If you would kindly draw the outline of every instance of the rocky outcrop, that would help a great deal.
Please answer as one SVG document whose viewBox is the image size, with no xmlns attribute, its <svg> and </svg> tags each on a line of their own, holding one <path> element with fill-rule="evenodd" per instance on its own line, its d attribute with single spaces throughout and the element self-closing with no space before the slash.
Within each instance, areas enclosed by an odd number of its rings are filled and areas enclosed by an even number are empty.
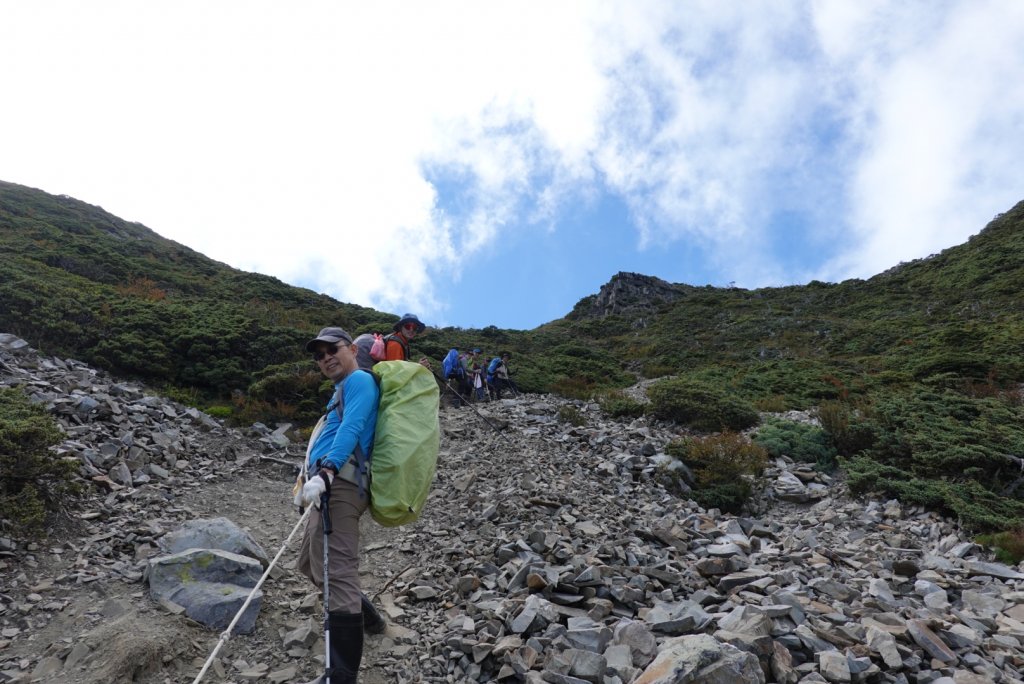
<svg viewBox="0 0 1024 684">
<path fill-rule="evenodd" d="M 174 554 L 151 559 L 148 568 L 148 579 L 152 598 L 172 612 L 180 611 L 199 623 L 215 630 L 225 630 L 240 610 L 244 610 L 232 633 L 248 633 L 252 631 L 259 613 L 263 595 L 258 589 L 253 593 L 253 598 L 246 604 L 251 588 L 256 587 L 262 574 L 260 563 L 248 557 L 216 549 L 191 548 Z"/>
<path fill-rule="evenodd" d="M 595 297 L 585 300 L 585 304 L 574 313 L 578 315 L 593 317 L 604 317 L 610 315 L 621 315 L 635 319 L 654 312 L 662 305 L 674 301 L 684 295 L 683 286 L 674 285 L 658 278 L 635 273 L 619 272 L 606 283 Z"/>
</svg>

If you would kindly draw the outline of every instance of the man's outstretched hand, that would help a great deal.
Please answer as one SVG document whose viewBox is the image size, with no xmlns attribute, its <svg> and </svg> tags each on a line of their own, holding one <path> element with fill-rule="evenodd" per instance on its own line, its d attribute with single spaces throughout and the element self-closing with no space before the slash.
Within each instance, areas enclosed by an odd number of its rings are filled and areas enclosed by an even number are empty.
<svg viewBox="0 0 1024 684">
<path fill-rule="evenodd" d="M 334 473 L 327 469 L 321 469 L 318 474 L 306 482 L 302 489 L 302 506 L 312 506 L 319 508 L 322 495 L 330 492 L 330 485 L 333 481 Z"/>
</svg>

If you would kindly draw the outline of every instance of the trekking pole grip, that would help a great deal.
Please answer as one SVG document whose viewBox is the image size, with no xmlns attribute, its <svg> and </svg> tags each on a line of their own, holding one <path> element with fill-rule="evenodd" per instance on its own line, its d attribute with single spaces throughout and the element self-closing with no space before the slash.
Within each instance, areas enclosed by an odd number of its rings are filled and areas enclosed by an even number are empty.
<svg viewBox="0 0 1024 684">
<path fill-rule="evenodd" d="M 325 535 L 331 534 L 332 530 L 331 518 L 329 511 L 329 494 L 325 492 L 325 493 L 321 495 L 320 503 L 320 507 L 323 531 Z"/>
</svg>

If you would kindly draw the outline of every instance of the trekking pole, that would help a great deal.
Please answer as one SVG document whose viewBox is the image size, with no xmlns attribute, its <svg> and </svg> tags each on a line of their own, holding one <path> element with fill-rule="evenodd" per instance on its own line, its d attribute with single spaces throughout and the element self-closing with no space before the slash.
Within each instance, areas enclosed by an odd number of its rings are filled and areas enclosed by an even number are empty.
<svg viewBox="0 0 1024 684">
<path fill-rule="evenodd" d="M 507 374 L 506 381 L 507 387 L 512 391 L 515 398 L 518 398 L 519 394 L 516 388 L 514 383 L 511 379 L 512 372 L 506 365 Z"/>
<path fill-rule="evenodd" d="M 329 494 L 326 492 L 321 495 L 320 503 L 323 534 L 323 603 L 324 625 L 325 657 L 325 684 L 330 684 L 332 671 L 330 641 L 329 608 L 329 581 L 328 564 L 329 560 L 328 547 L 328 536 L 332 531 L 331 520 L 329 510 Z"/>
</svg>

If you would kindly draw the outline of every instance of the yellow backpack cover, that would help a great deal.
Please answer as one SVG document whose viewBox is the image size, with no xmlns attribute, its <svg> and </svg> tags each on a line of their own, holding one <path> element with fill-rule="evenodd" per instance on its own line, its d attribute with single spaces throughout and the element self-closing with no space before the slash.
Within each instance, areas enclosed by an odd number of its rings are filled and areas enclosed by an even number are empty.
<svg viewBox="0 0 1024 684">
<path fill-rule="evenodd" d="M 435 473 L 440 437 L 438 414 L 439 402 L 439 388 L 432 372 L 420 364 L 404 361 L 384 361 L 373 365 L 372 372 L 378 377 L 381 395 L 370 465 L 370 511 L 373 518 L 382 526 L 393 527 L 416 521 L 425 505 Z"/>
</svg>

